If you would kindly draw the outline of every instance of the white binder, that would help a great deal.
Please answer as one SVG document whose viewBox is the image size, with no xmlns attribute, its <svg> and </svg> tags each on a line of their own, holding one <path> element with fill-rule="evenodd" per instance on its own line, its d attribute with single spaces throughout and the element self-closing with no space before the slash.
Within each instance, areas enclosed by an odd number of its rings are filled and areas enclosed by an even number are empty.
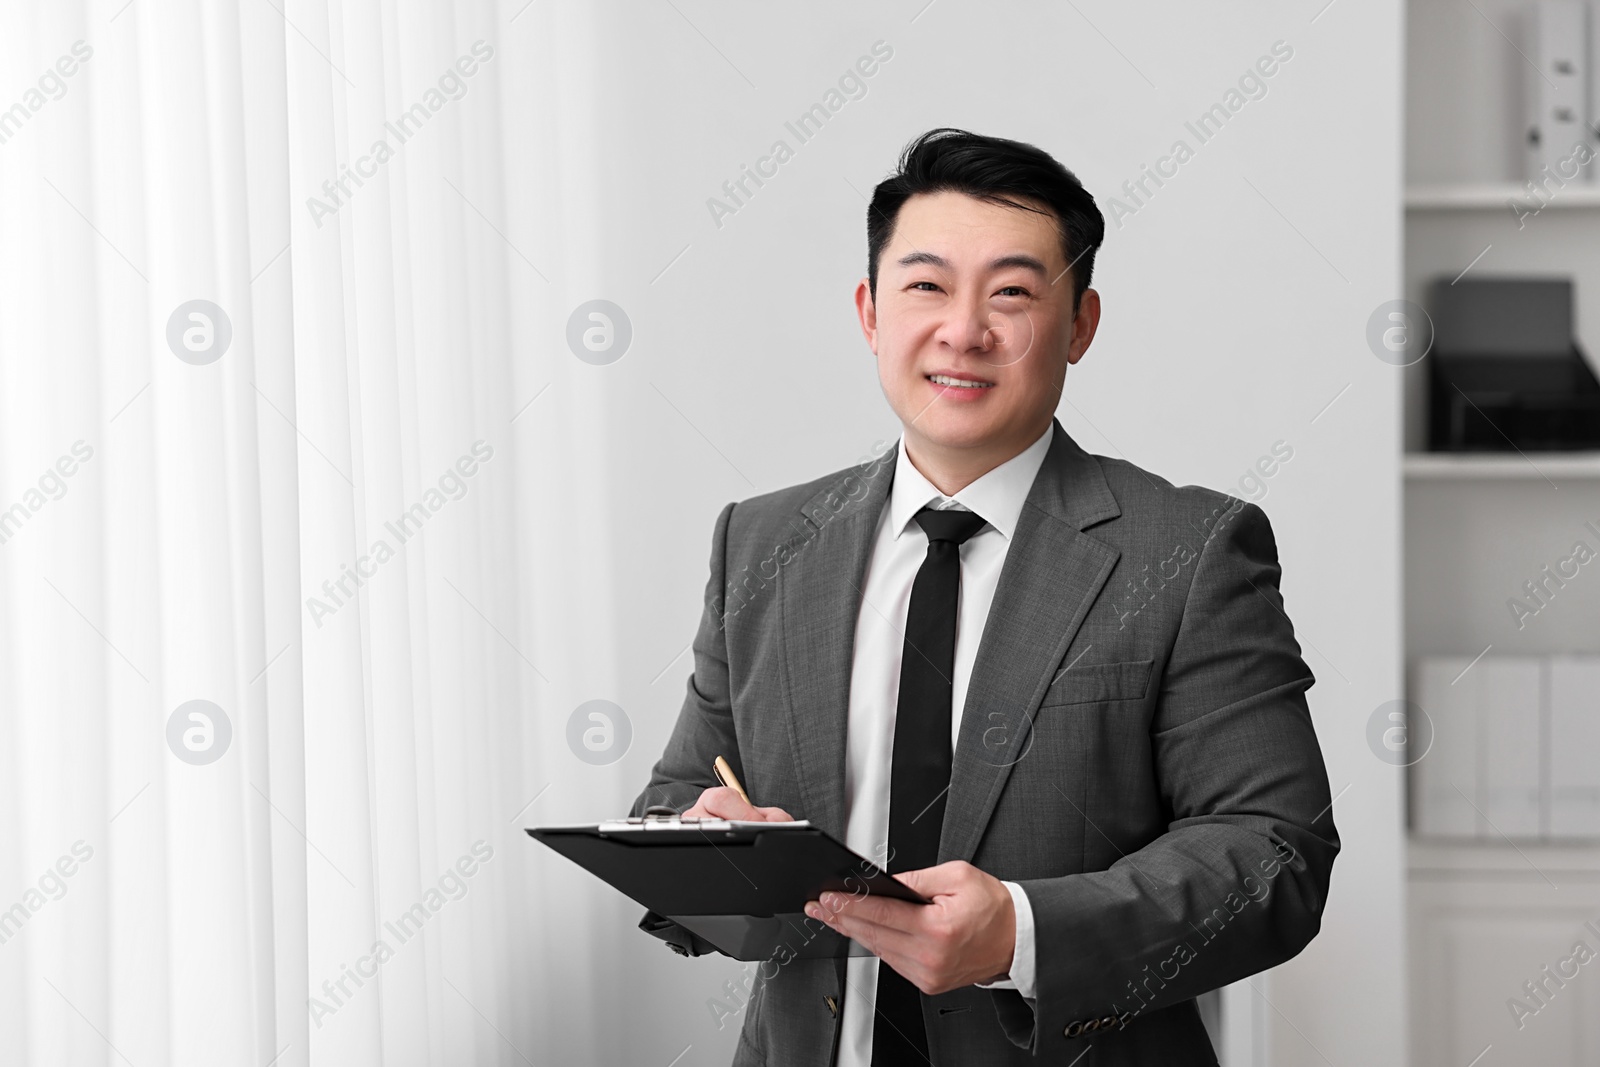
<svg viewBox="0 0 1600 1067">
<path fill-rule="evenodd" d="M 1600 838 L 1600 656 L 1560 656 L 1550 660 L 1549 693 L 1551 735 L 1550 754 L 1550 834 L 1554 837 Z"/>
<path fill-rule="evenodd" d="M 1547 735 L 1544 686 L 1545 664 L 1540 657 L 1483 657 L 1475 662 L 1469 657 L 1420 657 L 1413 666 L 1413 699 L 1431 719 L 1434 741 L 1428 754 L 1412 766 L 1413 828 L 1418 835 L 1502 841 L 1541 838 L 1546 832 L 1544 755 Z"/>
<path fill-rule="evenodd" d="M 1579 166 L 1594 135 L 1589 127 L 1590 87 L 1588 83 L 1589 18 L 1588 5 L 1578 0 L 1541 0 L 1530 11 L 1528 98 L 1531 109 L 1527 159 L 1528 178 L 1537 184 L 1553 175 L 1560 182 L 1583 178 Z"/>
<path fill-rule="evenodd" d="M 1544 686 L 1545 660 L 1529 656 L 1485 657 L 1467 674 L 1479 673 L 1477 712 L 1483 744 L 1478 799 L 1487 823 L 1487 837 L 1493 840 L 1537 838 L 1543 836 L 1541 755 L 1545 713 Z"/>
<path fill-rule="evenodd" d="M 1481 821 L 1476 809 L 1478 788 L 1479 736 L 1477 683 L 1470 657 L 1421 657 L 1412 665 L 1412 699 L 1430 719 L 1432 727 L 1432 744 L 1427 753 L 1411 765 L 1412 830 L 1423 837 L 1477 838 Z"/>
</svg>

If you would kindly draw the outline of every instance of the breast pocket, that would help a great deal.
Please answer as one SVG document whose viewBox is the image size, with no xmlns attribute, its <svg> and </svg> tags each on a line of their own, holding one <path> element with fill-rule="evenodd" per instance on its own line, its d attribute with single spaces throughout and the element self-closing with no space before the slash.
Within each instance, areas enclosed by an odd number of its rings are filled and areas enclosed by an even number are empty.
<svg viewBox="0 0 1600 1067">
<path fill-rule="evenodd" d="M 1047 690 L 1041 703 L 1041 708 L 1112 701 L 1144 699 L 1147 691 L 1154 660 L 1142 660 L 1070 666 L 1061 671 Z"/>
</svg>

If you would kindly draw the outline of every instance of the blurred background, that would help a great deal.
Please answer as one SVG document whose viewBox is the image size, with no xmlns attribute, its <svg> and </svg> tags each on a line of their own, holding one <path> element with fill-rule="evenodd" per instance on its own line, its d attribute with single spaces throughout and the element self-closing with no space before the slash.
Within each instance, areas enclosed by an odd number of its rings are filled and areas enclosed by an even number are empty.
<svg viewBox="0 0 1600 1067">
<path fill-rule="evenodd" d="M 642 787 L 682 703 L 718 508 L 856 462 L 898 435 L 850 300 L 864 271 L 866 200 L 913 136 L 946 125 L 1036 143 L 1077 173 L 1109 223 L 1095 278 L 1105 312 L 1093 349 L 1070 373 L 1058 417 L 1085 448 L 1259 502 L 1272 519 L 1343 840 L 1321 936 L 1290 963 L 1219 993 L 1214 1033 L 1225 1065 L 1583 1063 L 1600 1055 L 1600 773 L 1600 409 L 1585 343 L 1600 329 L 1600 185 L 1593 184 L 1599 17 L 1584 4 L 1464 0 L 1042 4 L 919 0 L 781 8 L 686 0 L 587 3 L 361 0 L 15 0 L 0 18 L 0 1064 L 726 1064 L 732 1057 L 752 963 L 675 956 L 635 928 L 641 908 L 522 834 L 525 826 L 620 816 Z"/>
</svg>

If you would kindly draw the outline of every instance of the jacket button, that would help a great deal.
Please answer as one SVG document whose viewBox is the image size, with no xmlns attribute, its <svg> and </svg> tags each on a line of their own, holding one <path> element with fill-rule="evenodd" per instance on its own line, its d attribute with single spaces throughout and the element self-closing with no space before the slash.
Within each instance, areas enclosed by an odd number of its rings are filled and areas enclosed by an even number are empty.
<svg viewBox="0 0 1600 1067">
<path fill-rule="evenodd" d="M 1089 1033 L 1098 1029 L 1101 1020 L 1095 1018 L 1090 1018 L 1083 1023 L 1083 1033 Z"/>
<path fill-rule="evenodd" d="M 837 999 L 833 996 L 824 994 L 823 999 L 832 1017 L 837 1018 L 839 1008 Z"/>
<path fill-rule="evenodd" d="M 1064 1036 L 1071 1038 L 1077 1038 L 1083 1031 L 1083 1022 L 1075 1020 L 1067 1025 L 1064 1029 Z"/>
<path fill-rule="evenodd" d="M 1099 1028 L 1103 1030 L 1109 1030 L 1118 1028 L 1118 1016 L 1109 1014 L 1100 1018 L 1099 1023 Z"/>
<path fill-rule="evenodd" d="M 1118 1018 L 1118 1029 L 1126 1028 L 1134 1019 L 1134 1012 L 1125 1012 Z"/>
</svg>

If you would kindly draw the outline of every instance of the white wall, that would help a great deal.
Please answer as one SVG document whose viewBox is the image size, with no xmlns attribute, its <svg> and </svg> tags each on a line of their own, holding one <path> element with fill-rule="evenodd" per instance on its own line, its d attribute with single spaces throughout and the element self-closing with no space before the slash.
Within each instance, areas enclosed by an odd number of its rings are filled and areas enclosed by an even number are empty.
<svg viewBox="0 0 1600 1067">
<path fill-rule="evenodd" d="M 518 427 L 517 462 L 529 479 L 523 504 L 525 625 L 552 670 L 535 709 L 540 759 L 555 785 L 526 821 L 576 820 L 620 811 L 641 786 L 679 710 L 713 522 L 721 504 L 838 469 L 897 433 L 849 300 L 864 267 L 866 197 L 908 139 L 931 126 L 953 125 L 1038 143 L 1072 168 L 1103 203 L 1182 138 L 1197 152 L 1141 209 L 1110 227 L 1095 279 L 1106 313 L 1093 350 L 1068 379 L 1062 422 L 1089 450 L 1125 457 L 1180 482 L 1228 488 L 1279 439 L 1295 449 L 1265 497 L 1285 569 L 1283 593 L 1318 681 L 1310 696 L 1344 842 L 1322 935 L 1297 959 L 1231 997 L 1230 1064 L 1391 1064 L 1403 1062 L 1400 776 L 1366 749 L 1365 721 L 1378 704 L 1402 696 L 1398 599 L 1399 373 L 1367 350 L 1366 320 L 1379 303 L 1399 297 L 1402 10 L 1398 2 L 1168 3 L 1155 16 L 1141 5 L 908 2 L 754 8 L 675 0 L 671 5 L 533 6 L 504 33 L 508 58 L 519 40 L 560 35 L 554 66 L 507 63 L 500 71 L 509 164 L 504 197 L 520 395 L 551 385 Z M 705 1003 L 739 967 L 721 960 L 682 961 L 632 928 L 640 909 L 531 847 L 527 860 L 547 908 L 539 925 L 544 995 L 512 1033 L 535 1061 L 726 1064 L 737 1026 L 718 1030 Z M 635 731 L 627 756 L 603 769 L 566 757 L 565 726 L 574 706 L 598 696 L 622 705 Z M 567 312 L 596 296 L 621 304 L 634 325 L 632 348 L 609 367 L 580 364 L 562 340 Z M 813 104 L 879 39 L 894 55 L 812 142 L 800 146 L 783 124 Z M 1294 54 L 1208 144 L 1185 129 L 1281 39 Z M 705 202 L 781 137 L 796 155 L 719 229 Z M 556 175 L 561 204 L 532 203 L 518 192 Z M 559 116 L 537 114 L 532 95 L 557 84 L 565 97 Z M 572 922 L 573 908 L 592 909 L 601 933 Z M 602 1022 L 603 1005 L 629 1022 Z"/>
</svg>

